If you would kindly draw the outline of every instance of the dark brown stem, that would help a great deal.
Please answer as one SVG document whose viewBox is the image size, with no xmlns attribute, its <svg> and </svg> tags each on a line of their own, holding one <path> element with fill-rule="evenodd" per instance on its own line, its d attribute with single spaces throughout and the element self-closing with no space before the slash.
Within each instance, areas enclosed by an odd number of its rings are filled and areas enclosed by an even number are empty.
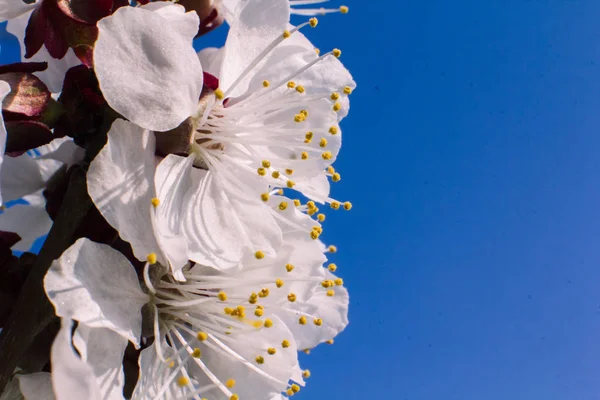
<svg viewBox="0 0 600 400">
<path fill-rule="evenodd" d="M 43 286 L 43 279 L 52 262 L 60 256 L 75 240 L 74 233 L 90 209 L 92 204 L 87 193 L 85 171 L 79 167 L 74 167 L 66 194 L 55 221 L 22 289 L 6 324 L 0 335 L 0 394 L 11 378 L 16 366 L 37 335 L 51 322 L 54 315 L 53 308 L 47 299 Z"/>
</svg>

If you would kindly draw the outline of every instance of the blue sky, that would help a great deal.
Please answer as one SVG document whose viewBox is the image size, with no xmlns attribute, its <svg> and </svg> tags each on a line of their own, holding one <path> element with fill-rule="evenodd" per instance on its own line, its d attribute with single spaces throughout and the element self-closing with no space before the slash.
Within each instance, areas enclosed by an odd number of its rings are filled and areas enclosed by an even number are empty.
<svg viewBox="0 0 600 400">
<path fill-rule="evenodd" d="M 600 147 L 600 3 L 592 1 L 442 1 L 416 2 L 347 0 L 350 14 L 323 17 L 317 29 L 306 32 L 320 49 L 342 48 L 342 58 L 358 82 L 349 117 L 343 123 L 344 147 L 337 165 L 343 180 L 334 186 L 334 196 L 354 202 L 351 212 L 329 213 L 323 237 L 341 249 L 333 258 L 351 293 L 350 325 L 333 346 L 323 346 L 302 357 L 303 366 L 313 371 L 309 383 L 297 398 L 314 400 L 361 399 L 436 400 L 597 400 L 600 396 L 600 289 L 600 161 L 598 156 Z M 2 61 L 14 58 L 15 45 L 2 39 Z M 200 43 L 211 43 L 222 37 L 222 30 Z"/>
</svg>

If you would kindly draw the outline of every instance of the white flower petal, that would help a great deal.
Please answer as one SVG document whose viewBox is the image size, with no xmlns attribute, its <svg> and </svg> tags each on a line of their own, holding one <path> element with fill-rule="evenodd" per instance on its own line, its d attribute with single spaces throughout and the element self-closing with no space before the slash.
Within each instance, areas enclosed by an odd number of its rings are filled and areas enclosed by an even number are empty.
<svg viewBox="0 0 600 400">
<path fill-rule="evenodd" d="M 103 399 L 112 400 L 123 399 L 123 387 L 124 383 L 123 362 L 123 357 L 128 341 L 118 334 L 109 329 L 103 328 L 91 328 L 83 324 L 79 324 L 73 336 L 73 344 L 78 351 L 82 360 L 92 367 L 99 388 Z"/>
<path fill-rule="evenodd" d="M 23 375 L 16 375 L 16 378 L 18 378 L 19 386 L 25 400 L 55 400 L 55 398 L 52 386 L 51 374 L 47 372 L 39 372 Z"/>
<path fill-rule="evenodd" d="M 130 243 L 137 258 L 143 260 L 151 253 L 159 253 L 160 246 L 155 236 L 152 219 L 151 200 L 154 196 L 154 159 L 155 143 L 154 135 L 131 123 L 119 119 L 114 122 L 108 134 L 108 142 L 92 162 L 87 175 L 88 189 L 91 198 L 102 215 L 119 233 L 122 239 Z M 160 262 L 165 260 L 158 254 Z"/>
<path fill-rule="evenodd" d="M 94 51 L 94 66 L 101 90 L 110 106 L 129 120 L 145 128 L 160 131 L 164 131 L 175 128 L 185 119 L 195 112 L 202 87 L 203 78 L 202 69 L 189 37 L 182 35 L 181 31 L 174 29 L 172 23 L 158 13 L 141 8 L 122 7 L 112 15 L 98 22 L 99 34 Z M 185 18 L 198 24 L 198 16 L 194 13 L 186 13 Z"/>
<path fill-rule="evenodd" d="M 0 0 L 0 22 L 4 22 L 22 15 L 32 10 L 36 6 L 35 2 L 31 4 L 27 4 L 21 0 Z"/>
<path fill-rule="evenodd" d="M 184 37 L 189 39 L 191 42 L 199 31 L 199 19 L 192 16 L 196 12 L 186 13 L 185 7 L 168 2 L 153 2 L 142 6 L 141 8 L 155 12 L 168 21 L 173 29 L 177 31 Z"/>
<path fill-rule="evenodd" d="M 230 29 L 224 49 L 223 62 L 219 77 L 222 90 L 228 90 L 240 75 L 267 46 L 271 42 L 277 37 L 283 34 L 289 23 L 290 11 L 288 0 L 253 0 L 242 2 L 236 10 L 236 15 Z M 231 97 L 235 97 L 243 93 L 247 90 L 249 78 L 245 78 L 231 92 Z"/>
<path fill-rule="evenodd" d="M 75 352 L 72 346 L 71 334 L 72 326 L 72 320 L 63 318 L 61 324 L 61 328 L 58 333 L 53 344 L 51 352 L 52 377 L 52 384 L 57 400 L 70 400 L 75 399 L 98 400 L 102 398 L 91 366 L 84 362 Z"/>
<path fill-rule="evenodd" d="M 141 308 L 148 300 L 148 296 L 141 291 L 134 268 L 123 255 L 106 245 L 95 243 L 84 238 L 79 240 L 63 253 L 61 257 L 53 263 L 44 280 L 44 286 L 49 299 L 53 304 L 58 316 L 75 319 L 91 327 L 105 327 L 114 331 L 138 345 L 142 322 Z"/>
<path fill-rule="evenodd" d="M 4 210 L 0 215 L 0 231 L 16 232 L 22 239 L 13 246 L 13 250 L 26 251 L 30 250 L 34 242 L 40 237 L 47 234 L 52 224 L 52 220 L 49 217 L 45 209 L 45 198 L 39 193 L 25 198 L 31 204 L 16 204 Z"/>
<path fill-rule="evenodd" d="M 0 172 L 3 162 L 7 136 L 6 130 L 3 118 L 0 114 Z M 6 96 L 10 91 L 10 85 L 4 81 L 0 81 L 0 104 Z M 2 194 L 0 191 L 0 205 L 3 204 Z"/>
<path fill-rule="evenodd" d="M 6 157 L 2 165 L 2 169 L 0 172 L 0 187 L 2 191 L 3 202 L 7 202 L 18 199 L 26 195 L 37 191 L 41 189 L 45 186 L 45 181 L 41 174 L 40 165 L 36 160 L 27 154 L 24 154 L 18 157 Z"/>
<path fill-rule="evenodd" d="M 66 165 L 69 167 L 82 161 L 85 155 L 85 150 L 77 145 L 73 140 L 67 137 L 68 138 L 61 138 L 53 140 L 52 142 L 42 148 L 38 148 L 41 154 L 36 160 L 54 160 Z"/>
<path fill-rule="evenodd" d="M 205 48 L 200 51 L 197 54 L 202 66 L 204 71 L 216 77 L 218 77 L 220 73 L 221 69 L 223 53 L 222 49 L 216 48 Z M 158 4 L 156 3 L 150 3 L 153 4 Z"/>
</svg>

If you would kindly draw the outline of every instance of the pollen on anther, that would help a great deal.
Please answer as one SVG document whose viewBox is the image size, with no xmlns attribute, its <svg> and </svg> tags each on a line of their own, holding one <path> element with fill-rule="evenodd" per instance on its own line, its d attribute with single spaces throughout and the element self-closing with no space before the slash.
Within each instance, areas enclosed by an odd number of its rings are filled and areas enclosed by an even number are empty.
<svg viewBox="0 0 600 400">
<path fill-rule="evenodd" d="M 308 378 L 312 375 L 311 374 L 310 370 L 306 369 L 308 370 L 304 370 L 302 374 L 303 378 L 307 379 Z"/>
<path fill-rule="evenodd" d="M 330 245 L 327 250 L 328 250 L 328 252 L 332 253 L 336 253 L 337 251 L 337 247 L 334 245 Z"/>
<path fill-rule="evenodd" d="M 333 109 L 333 111 L 337 112 L 341 110 L 342 106 L 341 107 L 341 103 L 337 102 L 335 103 L 334 104 L 334 105 L 332 109 Z"/>
<path fill-rule="evenodd" d="M 258 175 L 263 176 L 267 175 L 266 174 L 266 169 L 261 167 L 257 169 L 257 171 Z"/>
<path fill-rule="evenodd" d="M 339 58 L 341 55 L 341 50 L 336 48 L 337 49 L 333 49 L 332 54 L 337 58 Z"/>
<path fill-rule="evenodd" d="M 332 181 L 335 182 L 339 182 L 341 179 L 341 175 L 338 173 L 334 173 L 332 176 Z"/>
<path fill-rule="evenodd" d="M 265 253 L 264 252 L 259 250 L 255 252 L 255 258 L 261 260 L 259 259 L 263 259 L 265 257 Z"/>
<path fill-rule="evenodd" d="M 262 201 L 267 202 L 269 199 L 269 193 L 264 193 L 260 195 L 262 196 L 261 197 Z"/>
<path fill-rule="evenodd" d="M 329 133 L 333 135 L 336 135 L 338 132 L 338 128 L 334 126 L 333 126 L 329 128 Z"/>
<path fill-rule="evenodd" d="M 156 264 L 157 260 L 157 255 L 155 253 L 152 253 L 148 254 L 146 259 L 149 264 Z"/>
<path fill-rule="evenodd" d="M 299 319 L 299 324 L 302 325 L 306 325 L 307 321 L 307 318 L 305 316 L 301 316 Z"/>
<path fill-rule="evenodd" d="M 320 49 L 318 48 L 314 48 L 316 54 L 319 55 L 320 55 Z"/>
<path fill-rule="evenodd" d="M 289 188 L 293 188 L 295 186 L 295 182 L 291 180 L 288 180 L 286 184 L 287 187 Z"/>
<path fill-rule="evenodd" d="M 330 272 L 335 272 L 337 269 L 337 265 L 333 263 L 330 263 L 327 268 Z"/>
<path fill-rule="evenodd" d="M 331 99 L 332 100 L 337 101 L 340 97 L 339 93 L 335 92 L 333 92 L 330 97 Z"/>
<path fill-rule="evenodd" d="M 290 272 L 294 270 L 294 266 L 291 264 L 286 264 L 286 268 L 287 272 Z"/>
<path fill-rule="evenodd" d="M 269 348 L 267 351 L 269 355 L 273 355 L 276 354 L 276 349 L 274 348 Z"/>
<path fill-rule="evenodd" d="M 321 318 L 315 318 L 313 321 L 316 326 L 322 326 L 323 321 L 322 320 Z"/>
<path fill-rule="evenodd" d="M 220 301 L 226 301 L 227 299 L 227 295 L 224 291 L 220 291 L 222 292 L 219 292 L 217 296 Z"/>
<path fill-rule="evenodd" d="M 271 175 L 273 178 L 278 179 L 280 176 L 280 172 L 278 171 L 273 171 Z"/>
<path fill-rule="evenodd" d="M 281 279 L 276 279 L 276 281 L 275 282 L 277 287 L 280 288 L 284 285 L 284 281 Z"/>
<path fill-rule="evenodd" d="M 330 289 L 330 291 L 329 289 L 326 293 L 326 295 L 329 297 L 334 297 L 335 293 L 335 291 Z"/>
<path fill-rule="evenodd" d="M 182 376 L 177 379 L 177 385 L 181 387 L 183 387 L 187 386 L 190 382 L 190 381 L 187 377 L 183 376 Z"/>
<path fill-rule="evenodd" d="M 229 400 L 239 400 L 239 396 L 236 394 L 232 394 L 232 397 L 231 395 Z"/>
<path fill-rule="evenodd" d="M 312 28 L 316 27 L 318 24 L 318 19 L 314 17 L 312 18 L 310 18 L 309 23 Z"/>
<path fill-rule="evenodd" d="M 299 85 L 296 87 L 296 91 L 299 93 L 303 93 L 305 92 L 305 88 L 301 85 Z"/>
<path fill-rule="evenodd" d="M 287 83 L 287 87 L 291 89 L 295 88 L 296 84 L 294 81 L 290 81 Z"/>
<path fill-rule="evenodd" d="M 218 88 L 214 91 L 214 93 L 217 99 L 222 100 L 224 99 L 224 93 L 222 89 Z"/>
<path fill-rule="evenodd" d="M 340 207 L 341 206 L 339 202 L 335 201 L 334 201 L 330 203 L 330 207 L 335 210 L 338 210 Z"/>
<path fill-rule="evenodd" d="M 283 348 L 286 348 L 290 347 L 290 342 L 287 340 L 283 340 L 281 344 Z"/>
<path fill-rule="evenodd" d="M 255 359 L 256 363 L 259 364 L 263 364 L 265 362 L 264 357 L 260 356 L 257 356 Z"/>
<path fill-rule="evenodd" d="M 230 389 L 234 387 L 236 383 L 235 379 L 230 378 L 230 379 L 227 380 L 225 384 L 229 389 L 230 387 Z"/>
<path fill-rule="evenodd" d="M 344 94 L 349 95 L 351 94 L 353 90 L 352 89 L 351 87 L 347 86 L 343 89 Z"/>
<path fill-rule="evenodd" d="M 291 35 L 292 34 L 288 31 L 290 30 L 284 30 L 283 34 L 283 38 L 289 38 Z"/>
<path fill-rule="evenodd" d="M 333 156 L 333 154 L 329 151 L 327 151 L 322 153 L 322 158 L 325 160 L 330 160 Z"/>
<path fill-rule="evenodd" d="M 272 320 L 268 319 L 267 318 L 264 322 L 264 326 L 265 328 L 269 328 L 273 326 L 273 324 Z"/>
<path fill-rule="evenodd" d="M 292 392 L 297 393 L 300 391 L 300 386 L 296 384 L 292 384 L 291 387 Z"/>
<path fill-rule="evenodd" d="M 278 208 L 282 211 L 286 210 L 288 206 L 288 203 L 286 201 L 282 201 L 279 205 Z"/>
<path fill-rule="evenodd" d="M 325 221 L 326 217 L 325 214 L 320 213 L 320 214 L 317 215 L 317 217 L 318 221 L 322 222 Z"/>
<path fill-rule="evenodd" d="M 352 203 L 348 201 L 346 201 L 343 206 L 344 206 L 345 211 L 346 210 L 350 210 L 352 207 Z"/>
<path fill-rule="evenodd" d="M 322 148 L 326 147 L 328 143 L 326 138 L 321 138 L 319 144 L 320 147 Z"/>
<path fill-rule="evenodd" d="M 288 301 L 293 302 L 295 302 L 297 298 L 295 294 L 294 293 L 290 293 L 289 295 L 288 293 L 287 299 L 288 297 Z"/>
<path fill-rule="evenodd" d="M 308 153 L 306 152 L 302 152 L 301 155 L 301 159 L 304 160 L 308 159 Z"/>
<path fill-rule="evenodd" d="M 201 356 L 201 350 L 199 348 L 195 348 L 192 353 L 192 356 L 195 358 L 200 358 Z"/>
<path fill-rule="evenodd" d="M 345 14 L 349 12 L 349 8 L 346 6 L 340 6 L 339 11 L 343 14 Z"/>
<path fill-rule="evenodd" d="M 206 341 L 208 338 L 208 334 L 202 331 L 197 333 L 197 339 L 202 342 L 202 341 Z"/>
<path fill-rule="evenodd" d="M 268 80 L 264 80 L 262 83 L 263 87 L 267 88 L 268 87 L 270 86 L 270 82 Z"/>
<path fill-rule="evenodd" d="M 296 199 L 293 200 L 295 206 L 298 207 L 300 207 L 301 204 L 300 200 Z"/>
<path fill-rule="evenodd" d="M 159 206 L 160 204 L 160 200 L 157 198 L 155 197 L 151 199 L 151 203 L 155 208 Z"/>
<path fill-rule="evenodd" d="M 293 169 L 286 169 L 285 172 L 287 175 L 292 175 L 294 171 Z"/>
</svg>

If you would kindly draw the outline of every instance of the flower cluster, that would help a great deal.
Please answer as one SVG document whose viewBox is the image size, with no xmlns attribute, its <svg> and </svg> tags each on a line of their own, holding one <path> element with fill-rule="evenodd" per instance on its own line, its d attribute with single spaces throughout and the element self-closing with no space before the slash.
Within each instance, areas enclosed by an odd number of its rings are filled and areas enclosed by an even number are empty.
<svg viewBox="0 0 600 400">
<path fill-rule="evenodd" d="M 0 67 L 0 95 L 3 99 L 0 126 L 0 190 L 5 209 L 0 216 L 0 244 L 26 251 L 39 235 L 56 235 L 54 226 L 74 226 L 58 256 L 42 275 L 45 293 L 61 325 L 48 353 L 47 369 L 37 372 L 18 367 L 3 396 L 21 395 L 28 399 L 124 399 L 277 400 L 297 394 L 311 374 L 299 366 L 298 353 L 332 341 L 347 326 L 348 293 L 328 256 L 338 250 L 321 242 L 326 209 L 348 211 L 352 203 L 332 197 L 329 184 L 342 179 L 333 166 L 341 146 L 341 121 L 347 114 L 355 82 L 340 60 L 340 49 L 321 53 L 303 34 L 318 25 L 317 16 L 334 12 L 347 13 L 345 5 L 335 9 L 319 7 L 323 0 L 197 0 L 128 2 L 123 0 L 0 0 L 0 20 L 8 20 L 8 30 L 20 39 L 24 62 Z M 193 40 L 225 23 L 229 28 L 223 47 L 194 50 Z M 85 190 L 75 204 L 91 203 L 91 208 L 78 220 L 70 221 L 77 173 L 85 176 Z M 9 335 L 16 316 L 0 317 L 1 335 Z M 302 22 L 295 26 L 289 21 L 292 14 Z M 51 243 L 60 247 L 60 237 Z"/>
</svg>

